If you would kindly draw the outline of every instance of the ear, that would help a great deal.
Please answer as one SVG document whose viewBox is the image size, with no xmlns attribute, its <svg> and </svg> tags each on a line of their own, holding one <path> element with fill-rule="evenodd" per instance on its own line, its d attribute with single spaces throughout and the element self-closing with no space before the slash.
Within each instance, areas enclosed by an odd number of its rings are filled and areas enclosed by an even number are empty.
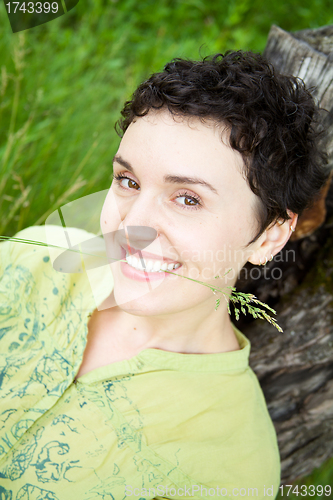
<svg viewBox="0 0 333 500">
<path fill-rule="evenodd" d="M 288 213 L 291 219 L 284 221 L 279 220 L 268 227 L 258 240 L 258 245 L 255 250 L 251 255 L 248 261 L 256 265 L 264 264 L 277 254 L 285 246 L 296 226 L 298 215 L 288 210 Z"/>
</svg>

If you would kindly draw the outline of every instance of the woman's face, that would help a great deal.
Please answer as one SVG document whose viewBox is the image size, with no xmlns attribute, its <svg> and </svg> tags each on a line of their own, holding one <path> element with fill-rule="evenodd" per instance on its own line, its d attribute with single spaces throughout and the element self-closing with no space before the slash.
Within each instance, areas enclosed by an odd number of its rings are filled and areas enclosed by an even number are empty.
<svg viewBox="0 0 333 500">
<path fill-rule="evenodd" d="M 173 273 L 217 286 L 234 285 L 240 270 L 259 244 L 255 243 L 245 249 L 246 245 L 254 236 L 258 228 L 255 209 L 258 199 L 251 190 L 242 174 L 242 157 L 227 144 L 228 133 L 208 122 L 204 124 L 197 118 L 173 118 L 168 111 L 158 111 L 137 119 L 131 123 L 124 135 L 114 159 L 114 175 L 127 176 L 118 182 L 114 179 L 104 204 L 101 216 L 101 227 L 104 235 L 130 226 L 154 228 L 158 237 L 142 250 L 153 254 L 162 261 L 164 257 L 181 264 Z M 114 294 L 117 304 L 130 313 L 146 315 L 169 314 L 200 306 L 214 309 L 216 297 L 209 288 L 182 277 L 164 273 L 138 271 L 134 275 L 129 264 L 117 262 L 111 266 L 114 278 Z M 131 247 L 142 249 L 144 245 L 139 240 L 129 239 Z M 215 279 L 217 275 L 221 277 L 231 268 L 231 272 L 225 278 Z M 195 179 L 194 183 L 176 177 Z M 126 246 L 123 236 L 119 245 Z"/>
</svg>

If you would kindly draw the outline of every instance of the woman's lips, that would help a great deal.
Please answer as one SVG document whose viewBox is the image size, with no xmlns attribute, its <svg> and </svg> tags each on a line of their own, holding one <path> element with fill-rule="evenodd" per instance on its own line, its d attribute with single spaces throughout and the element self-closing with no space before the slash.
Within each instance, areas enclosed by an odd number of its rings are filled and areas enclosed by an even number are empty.
<svg viewBox="0 0 333 500">
<path fill-rule="evenodd" d="M 121 247 L 121 257 L 122 261 L 120 262 L 120 267 L 122 272 L 126 277 L 134 280 L 139 281 L 145 282 L 155 280 L 160 280 L 165 278 L 170 275 L 170 272 L 160 271 L 161 272 L 150 272 L 138 270 L 131 266 L 126 262 L 122 262 L 126 259 L 126 253 L 125 249 Z M 171 272 L 178 271 L 182 265 L 181 266 Z M 174 260 L 169 263 L 175 262 Z"/>
</svg>

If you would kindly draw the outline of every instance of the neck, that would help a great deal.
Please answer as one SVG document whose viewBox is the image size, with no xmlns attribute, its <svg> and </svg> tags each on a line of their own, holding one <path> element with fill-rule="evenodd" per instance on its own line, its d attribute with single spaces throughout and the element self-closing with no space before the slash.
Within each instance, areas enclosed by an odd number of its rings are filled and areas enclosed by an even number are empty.
<svg viewBox="0 0 333 500">
<path fill-rule="evenodd" d="M 192 310 L 187 310 L 164 315 L 144 316 L 132 314 L 116 306 L 110 309 L 100 310 L 98 314 L 104 314 L 106 323 L 112 325 L 112 332 L 122 332 L 120 341 L 130 345 L 133 350 L 138 352 L 143 349 L 154 348 L 175 352 L 192 354 L 191 353 L 199 354 L 225 352 L 239 349 L 239 344 L 231 323 L 226 304 L 221 303 L 217 311 L 213 309 L 209 314 L 203 304 L 195 308 L 195 315 Z"/>
</svg>

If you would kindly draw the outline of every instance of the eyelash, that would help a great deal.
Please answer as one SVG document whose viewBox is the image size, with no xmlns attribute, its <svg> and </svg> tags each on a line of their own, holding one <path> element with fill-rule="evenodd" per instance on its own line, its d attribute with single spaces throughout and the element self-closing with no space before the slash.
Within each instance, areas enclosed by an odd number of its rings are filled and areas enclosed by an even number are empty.
<svg viewBox="0 0 333 500">
<path fill-rule="evenodd" d="M 179 204 L 181 208 L 194 210 L 199 209 L 200 206 L 201 208 L 201 199 L 197 196 L 191 195 L 186 191 L 176 196 L 179 197 L 185 197 L 191 199 L 196 202 L 197 202 L 197 205 L 191 205 L 193 206 Z M 126 179 L 131 180 L 131 181 L 137 183 L 130 178 L 124 175 L 124 174 L 119 173 L 117 174 L 113 174 L 112 176 L 113 178 L 121 189 L 127 189 L 120 185 L 122 179 Z"/>
</svg>

